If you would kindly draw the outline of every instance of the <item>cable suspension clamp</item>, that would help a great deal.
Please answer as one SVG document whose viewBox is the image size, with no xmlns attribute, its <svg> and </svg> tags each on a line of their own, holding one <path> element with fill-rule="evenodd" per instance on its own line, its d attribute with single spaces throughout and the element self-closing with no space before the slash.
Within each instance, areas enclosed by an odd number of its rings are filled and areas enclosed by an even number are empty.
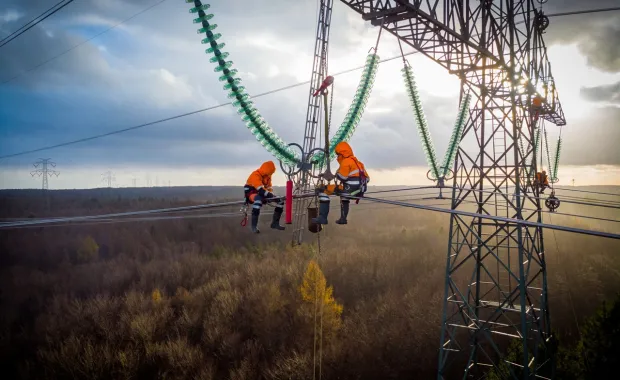
<svg viewBox="0 0 620 380">
<path fill-rule="evenodd" d="M 560 201 L 555 195 L 555 191 L 552 191 L 551 195 L 547 198 L 545 202 L 545 206 L 551 211 L 549 212 L 555 212 L 559 207 L 561 202 Z"/>
</svg>

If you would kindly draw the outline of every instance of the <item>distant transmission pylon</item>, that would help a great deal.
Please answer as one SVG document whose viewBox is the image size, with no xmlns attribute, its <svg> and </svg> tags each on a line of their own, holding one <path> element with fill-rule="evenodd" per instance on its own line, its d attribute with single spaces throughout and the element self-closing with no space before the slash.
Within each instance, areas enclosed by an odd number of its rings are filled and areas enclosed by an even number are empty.
<svg viewBox="0 0 620 380">
<path fill-rule="evenodd" d="M 136 187 L 137 179 L 138 178 L 134 177 L 132 179 L 132 186 L 135 187 Z"/>
<path fill-rule="evenodd" d="M 53 176 L 59 176 L 59 172 L 52 169 L 50 169 L 50 165 L 52 168 L 56 167 L 56 163 L 49 161 L 52 160 L 49 158 L 45 159 L 40 159 L 32 165 L 37 169 L 31 172 L 31 176 L 35 177 L 36 176 L 42 176 L 42 189 L 47 191 L 48 187 L 48 177 Z"/>
<path fill-rule="evenodd" d="M 102 181 L 107 183 L 107 187 L 110 188 L 112 187 L 112 182 L 116 181 L 115 180 L 115 177 L 113 173 L 110 171 L 108 171 L 102 174 Z"/>
</svg>

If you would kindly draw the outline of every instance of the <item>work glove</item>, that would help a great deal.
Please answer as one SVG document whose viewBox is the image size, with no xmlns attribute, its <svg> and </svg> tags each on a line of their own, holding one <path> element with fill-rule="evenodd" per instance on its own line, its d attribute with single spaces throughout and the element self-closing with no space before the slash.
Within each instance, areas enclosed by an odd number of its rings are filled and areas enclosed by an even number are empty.
<svg viewBox="0 0 620 380">
<path fill-rule="evenodd" d="M 323 193 L 328 188 L 324 185 L 319 185 L 315 188 L 315 192 L 318 196 L 319 193 Z"/>
</svg>

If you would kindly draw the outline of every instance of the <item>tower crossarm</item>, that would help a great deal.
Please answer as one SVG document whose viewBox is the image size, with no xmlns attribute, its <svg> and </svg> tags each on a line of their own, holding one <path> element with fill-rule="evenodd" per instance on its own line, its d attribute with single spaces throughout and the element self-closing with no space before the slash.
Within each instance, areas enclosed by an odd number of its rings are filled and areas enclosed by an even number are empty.
<svg viewBox="0 0 620 380">
<path fill-rule="evenodd" d="M 519 95 L 517 99 L 524 107 L 529 105 L 529 100 L 537 95 L 545 99 L 541 117 L 557 125 L 565 125 L 565 119 L 555 86 L 542 34 L 549 23 L 543 14 L 537 10 L 535 0 L 387 0 L 340 0 L 376 26 L 381 26 L 402 41 L 446 68 L 450 73 L 458 76 L 470 86 L 479 87 L 481 82 L 474 73 L 484 70 L 492 70 L 505 78 L 500 82 L 505 91 L 511 91 L 515 83 Z M 514 40 L 511 42 L 511 28 L 514 28 Z M 502 91 L 498 89 L 486 89 L 491 92 Z M 515 53 L 515 60 L 511 60 L 511 52 Z M 511 44 L 517 45 L 511 50 Z"/>
</svg>

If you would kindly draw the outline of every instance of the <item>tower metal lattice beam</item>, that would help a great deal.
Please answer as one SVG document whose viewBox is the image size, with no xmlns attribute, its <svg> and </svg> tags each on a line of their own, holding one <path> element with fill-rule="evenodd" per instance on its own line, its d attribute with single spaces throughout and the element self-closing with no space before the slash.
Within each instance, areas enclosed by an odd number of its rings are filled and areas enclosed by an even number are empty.
<svg viewBox="0 0 620 380">
<path fill-rule="evenodd" d="M 313 93 L 318 89 L 327 75 L 328 50 L 328 46 L 330 27 L 333 4 L 333 0 L 320 0 L 312 72 L 308 100 L 308 104 L 303 143 L 303 151 L 305 155 L 310 155 L 314 149 L 320 147 L 320 141 L 317 141 L 317 133 L 321 119 L 322 97 L 313 97 Z M 301 244 L 306 224 L 307 212 L 307 208 L 312 200 L 308 198 L 302 198 L 295 201 L 294 212 L 294 225 L 292 241 L 293 244 Z M 311 189 L 312 185 L 313 175 L 316 175 L 316 167 L 309 170 L 302 170 L 294 179 L 295 186 L 294 191 L 294 195 L 307 194 Z"/>
<path fill-rule="evenodd" d="M 532 185 L 536 167 L 535 135 L 539 118 L 563 126 L 565 119 L 555 86 L 542 35 L 549 21 L 536 7 L 535 0 L 411 0 L 340 0 L 375 25 L 382 25 L 385 30 L 433 60 L 461 79 L 461 98 L 467 90 L 473 97 L 454 167 L 452 209 L 458 210 L 474 203 L 477 213 L 538 222 L 542 220 L 541 206 L 538 189 Z M 546 266 L 542 228 L 509 222 L 452 214 L 446 264 L 444 308 L 439 352 L 438 379 L 467 378 L 485 378 L 491 370 L 500 378 L 517 379 L 552 378 L 554 370 L 547 300 Z M 505 353 L 511 341 L 516 345 L 517 359 L 509 361 Z M 531 102 L 535 96 L 543 99 L 542 107 L 534 110 Z M 524 213 L 526 208 L 538 210 Z"/>
</svg>

